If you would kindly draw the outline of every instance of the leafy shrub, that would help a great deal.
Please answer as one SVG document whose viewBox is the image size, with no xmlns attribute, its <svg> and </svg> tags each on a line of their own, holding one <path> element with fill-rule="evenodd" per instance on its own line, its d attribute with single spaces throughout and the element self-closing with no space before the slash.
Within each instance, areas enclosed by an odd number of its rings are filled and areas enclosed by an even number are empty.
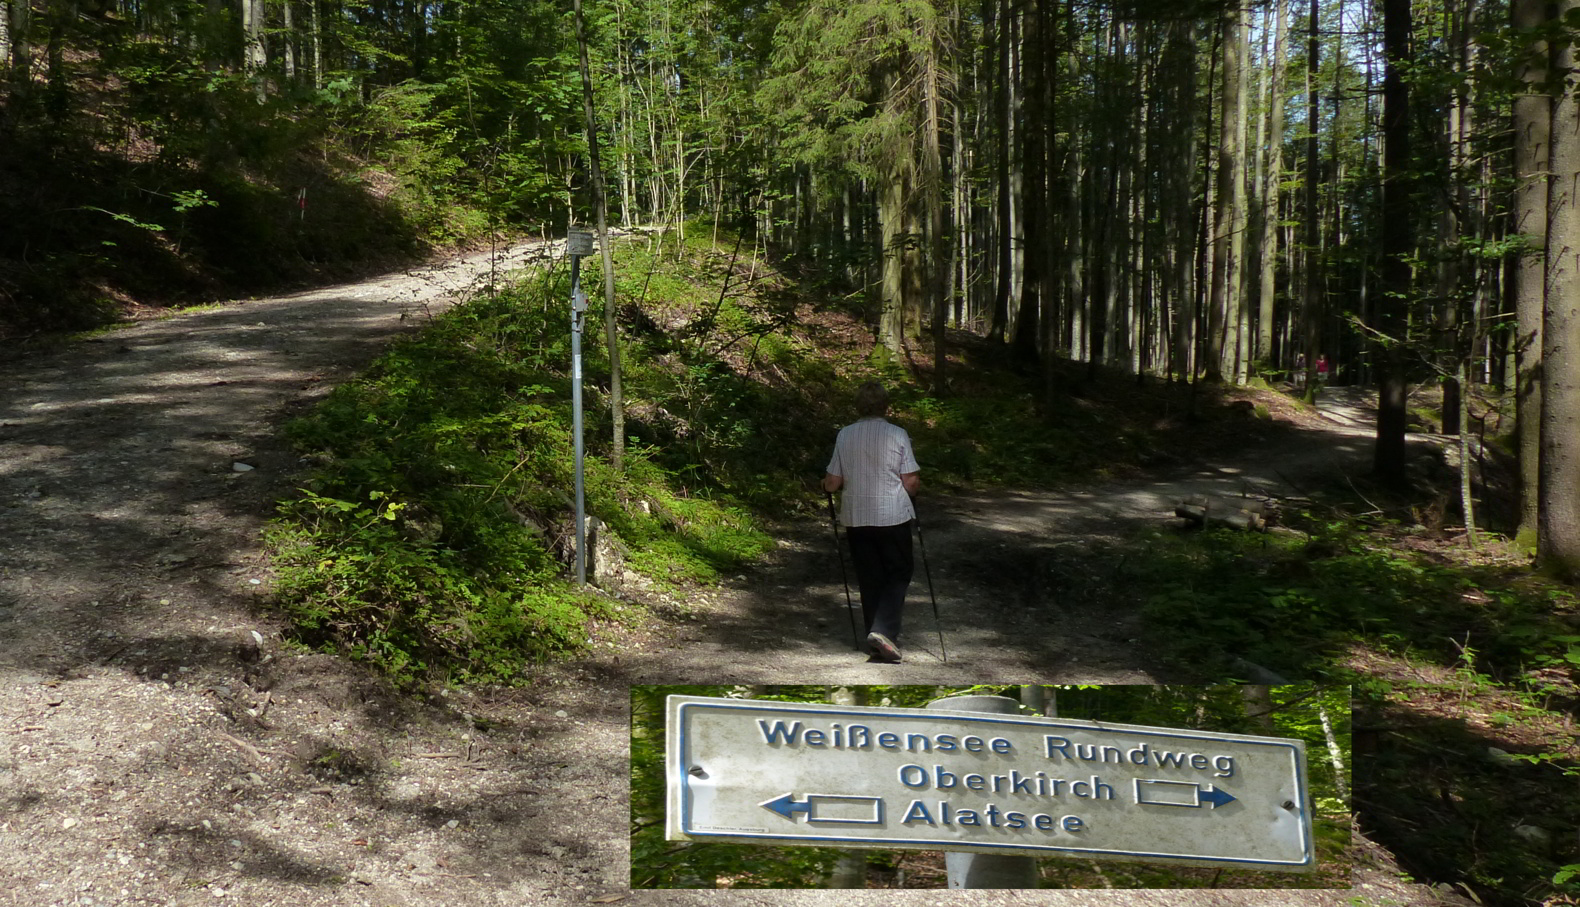
<svg viewBox="0 0 1580 907">
<path fill-rule="evenodd" d="M 586 641 L 588 621 L 616 614 L 607 601 L 567 581 L 560 553 L 570 549 L 573 454 L 567 369 L 569 324 L 562 278 L 548 274 L 514 291 L 472 300 L 436 319 L 424 332 L 398 343 L 360 378 L 337 389 L 312 413 L 288 425 L 288 436 L 320 466 L 298 497 L 283 504 L 271 537 L 279 572 L 279 599 L 302 643 L 340 649 L 410 681 L 434 675 L 470 680 L 508 680 L 527 661 L 574 649 Z M 629 566 L 662 581 L 707 582 L 759 555 L 771 542 L 717 485 L 676 493 L 674 477 L 655 463 L 650 449 L 628 450 L 624 475 L 615 473 L 602 456 L 604 434 L 592 427 L 586 469 L 587 512 L 606 521 L 630 549 Z M 593 354 L 586 365 L 595 390 L 604 364 Z"/>
</svg>

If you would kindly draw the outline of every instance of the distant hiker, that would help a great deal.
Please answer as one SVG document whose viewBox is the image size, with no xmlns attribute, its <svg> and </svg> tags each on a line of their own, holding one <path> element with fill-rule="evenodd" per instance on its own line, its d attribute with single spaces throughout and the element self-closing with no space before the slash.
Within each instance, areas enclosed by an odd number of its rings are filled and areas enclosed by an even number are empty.
<svg viewBox="0 0 1580 907">
<path fill-rule="evenodd" d="M 1318 387 L 1324 387 L 1327 382 L 1329 370 L 1329 363 L 1325 354 L 1319 356 L 1316 363 L 1316 367 Z"/>
<path fill-rule="evenodd" d="M 841 429 L 821 487 L 829 494 L 841 490 L 840 517 L 845 526 L 858 580 L 869 649 L 875 662 L 897 663 L 902 659 L 898 648 L 904 601 L 914 568 L 910 524 L 916 515 L 911 499 L 919 489 L 919 470 L 907 431 L 887 421 L 888 393 L 878 381 L 867 381 L 858 389 L 855 404 L 860 420 Z"/>
</svg>

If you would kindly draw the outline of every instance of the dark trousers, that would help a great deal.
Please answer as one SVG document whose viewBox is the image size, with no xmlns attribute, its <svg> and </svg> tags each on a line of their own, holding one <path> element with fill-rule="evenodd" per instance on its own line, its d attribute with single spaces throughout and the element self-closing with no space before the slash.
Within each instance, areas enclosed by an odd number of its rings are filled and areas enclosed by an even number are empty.
<svg viewBox="0 0 1580 907">
<path fill-rule="evenodd" d="M 914 569 L 910 522 L 890 526 L 860 526 L 847 528 L 847 536 L 857 577 L 867 633 L 878 632 L 897 644 L 900 638 L 904 601 Z"/>
</svg>

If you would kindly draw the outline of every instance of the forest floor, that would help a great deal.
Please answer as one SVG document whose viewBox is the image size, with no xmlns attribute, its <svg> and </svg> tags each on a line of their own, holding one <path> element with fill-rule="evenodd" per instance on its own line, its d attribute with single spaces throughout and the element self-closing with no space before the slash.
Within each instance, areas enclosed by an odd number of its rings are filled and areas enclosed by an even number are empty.
<svg viewBox="0 0 1580 907">
<path fill-rule="evenodd" d="M 517 689 L 440 690 L 425 699 L 399 695 L 361 667 L 333 656 L 300 654 L 282 645 L 259 535 L 275 506 L 301 480 L 302 464 L 280 437 L 280 426 L 372 359 L 392 337 L 413 328 L 493 272 L 558 255 L 551 244 L 512 249 L 497 265 L 484 255 L 344 286 L 187 312 L 0 364 L 0 807 L 0 904 L 472 905 L 550 903 L 878 904 L 888 892 L 659 892 L 628 889 L 628 687 L 664 683 L 1145 683 L 1177 680 L 1138 643 L 1140 607 L 1105 594 L 1116 565 L 1090 555 L 1138 526 L 1169 521 L 1175 502 L 1194 493 L 1291 495 L 1325 475 L 1363 469 L 1370 446 L 1361 396 L 1333 388 L 1317 411 L 1288 409 L 1301 430 L 1140 479 L 1053 492 L 923 493 L 921 523 L 949 661 L 943 660 L 923 573 L 913 587 L 902 665 L 869 664 L 852 649 L 840 570 L 827 524 L 804 520 L 777 525 L 778 551 L 749 572 L 688 596 L 651 601 L 659 617 L 637 627 L 607 627 L 589 655 L 540 668 Z M 1353 890 L 913 893 L 913 903 L 1032 904 L 1108 901 L 1180 905 L 1466 904 L 1453 893 L 1409 882 L 1384 849 L 1355 836 Z"/>
</svg>

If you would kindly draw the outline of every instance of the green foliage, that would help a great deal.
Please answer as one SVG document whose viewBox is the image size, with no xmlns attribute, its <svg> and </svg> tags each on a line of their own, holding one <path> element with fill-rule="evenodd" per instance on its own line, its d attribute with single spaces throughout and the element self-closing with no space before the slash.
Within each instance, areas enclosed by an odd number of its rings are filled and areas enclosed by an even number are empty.
<svg viewBox="0 0 1580 907">
<path fill-rule="evenodd" d="M 620 299 L 634 300 L 639 315 L 627 333 L 627 433 L 650 449 L 655 464 L 682 478 L 688 488 L 719 489 L 754 509 L 777 510 L 803 492 L 808 476 L 820 475 L 840 419 L 851 372 L 847 363 L 829 361 L 798 323 L 804 302 L 794 287 L 764 262 L 743 258 L 733 234 L 716 247 L 707 232 L 694 227 L 683 245 L 673 235 L 619 248 L 616 263 Z"/>
<path fill-rule="evenodd" d="M 557 571 L 544 538 L 560 505 L 552 489 L 564 486 L 570 436 L 546 381 L 557 379 L 517 360 L 510 339 L 550 327 L 541 310 L 521 317 L 519 298 L 478 300 L 437 321 L 425 335 L 393 348 L 363 379 L 341 387 L 313 413 L 288 427 L 292 440 L 325 463 L 301 497 L 284 505 L 275 537 L 282 603 L 306 643 L 340 646 L 402 677 L 454 672 L 473 679 L 506 679 L 524 660 L 575 647 L 585 638 L 585 619 L 601 610 L 568 588 L 552 595 L 542 592 Z"/>
<path fill-rule="evenodd" d="M 526 661 L 578 648 L 586 639 L 589 619 L 619 616 L 604 600 L 566 584 L 557 551 L 569 545 L 572 466 L 567 289 L 563 273 L 549 272 L 509 292 L 475 299 L 438 318 L 422 333 L 397 344 L 359 379 L 337 389 L 313 413 L 288 425 L 288 434 L 320 467 L 299 497 L 284 504 L 273 535 L 281 604 L 306 644 L 342 649 L 409 681 L 441 675 L 470 680 L 508 681 Z M 660 582 L 706 583 L 753 560 L 772 543 L 732 498 L 726 479 L 679 486 L 654 449 L 629 448 L 624 475 L 615 474 L 601 456 L 608 433 L 590 418 L 586 484 L 588 514 L 604 519 L 629 549 L 628 566 Z M 606 367 L 594 344 L 586 363 L 594 394 Z M 636 357 L 630 394 L 645 393 L 643 359 Z"/>
<path fill-rule="evenodd" d="M 1461 644 L 1467 634 L 1480 642 L 1481 658 L 1503 678 L 1514 676 L 1536 656 L 1558 654 L 1548 635 L 1554 627 L 1549 596 L 1515 585 L 1506 571 L 1452 567 L 1381 543 L 1342 521 L 1309 522 L 1310 539 L 1271 537 L 1222 529 L 1187 538 L 1157 531 L 1145 540 L 1151 556 L 1136 568 L 1147 593 L 1147 616 L 1158 637 L 1171 639 L 1172 657 L 1206 676 L 1232 674 L 1238 657 L 1296 676 L 1325 668 L 1334 652 L 1353 639 L 1366 639 L 1400 654 L 1413 653 L 1455 662 L 1463 651 L 1443 630 L 1454 626 Z"/>
<path fill-rule="evenodd" d="M 1367 725 L 1390 729 L 1356 770 L 1357 794 L 1375 834 L 1439 879 L 1461 879 L 1492 897 L 1512 903 L 1528 895 L 1516 880 L 1553 877 L 1557 863 L 1510 834 L 1478 839 L 1472 829 L 1532 824 L 1539 829 L 1580 808 L 1572 788 L 1552 783 L 1577 771 L 1561 717 L 1575 702 L 1580 654 L 1571 594 L 1534 582 L 1518 567 L 1470 566 L 1400 546 L 1398 538 L 1343 518 L 1298 515 L 1291 521 L 1310 534 L 1305 538 L 1220 531 L 1194 534 L 1152 533 L 1140 542 L 1148 551 L 1129 575 L 1147 604 L 1148 636 L 1188 676 L 1235 676 L 1247 660 L 1289 676 L 1320 676 L 1353 683 Z"/>
</svg>

